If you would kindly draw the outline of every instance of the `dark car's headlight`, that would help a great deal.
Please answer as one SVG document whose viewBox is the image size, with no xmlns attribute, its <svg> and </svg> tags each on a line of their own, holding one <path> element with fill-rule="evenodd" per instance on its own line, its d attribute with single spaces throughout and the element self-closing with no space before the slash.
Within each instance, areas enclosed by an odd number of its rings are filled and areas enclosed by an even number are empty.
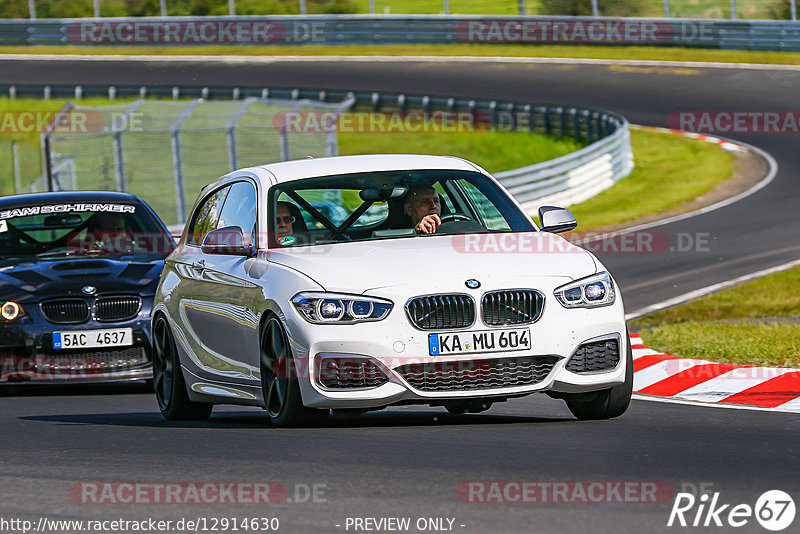
<svg viewBox="0 0 800 534">
<path fill-rule="evenodd" d="M 294 306 L 308 322 L 316 324 L 345 323 L 376 321 L 384 319 L 392 309 L 393 305 L 391 301 L 369 297 L 332 293 L 302 292 L 294 296 L 291 301 Z"/>
<path fill-rule="evenodd" d="M 21 305 L 11 301 L 3 301 L 0 307 L 0 322 L 11 322 L 25 316 L 25 312 Z"/>
<path fill-rule="evenodd" d="M 615 302 L 616 295 L 614 286 L 610 276 L 607 272 L 603 272 L 569 283 L 558 288 L 554 291 L 554 295 L 561 305 L 567 308 L 589 308 L 609 305 Z"/>
</svg>

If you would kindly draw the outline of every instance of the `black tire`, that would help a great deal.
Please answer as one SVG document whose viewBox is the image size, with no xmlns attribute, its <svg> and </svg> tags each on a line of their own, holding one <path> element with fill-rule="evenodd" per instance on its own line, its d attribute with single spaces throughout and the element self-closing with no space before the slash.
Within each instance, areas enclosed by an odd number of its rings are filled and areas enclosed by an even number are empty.
<svg viewBox="0 0 800 534">
<path fill-rule="evenodd" d="M 627 349 L 626 356 L 626 370 L 624 383 L 598 392 L 592 397 L 587 400 L 573 400 L 565 399 L 566 404 L 575 417 L 582 420 L 594 420 L 615 418 L 624 414 L 630 403 L 633 387 L 633 360 L 629 335 L 626 340 Z"/>
<path fill-rule="evenodd" d="M 314 426 L 324 421 L 329 414 L 329 410 L 309 408 L 303 404 L 295 363 L 285 330 L 277 317 L 272 316 L 266 322 L 262 331 L 260 347 L 261 359 L 261 378 L 262 392 L 268 417 L 273 426 L 283 427 Z"/>
<path fill-rule="evenodd" d="M 205 420 L 210 416 L 214 404 L 193 402 L 189 399 L 186 384 L 184 380 L 180 365 L 179 357 L 170 325 L 164 316 L 160 316 L 156 319 L 153 329 L 153 384 L 160 411 L 167 420 Z"/>
</svg>

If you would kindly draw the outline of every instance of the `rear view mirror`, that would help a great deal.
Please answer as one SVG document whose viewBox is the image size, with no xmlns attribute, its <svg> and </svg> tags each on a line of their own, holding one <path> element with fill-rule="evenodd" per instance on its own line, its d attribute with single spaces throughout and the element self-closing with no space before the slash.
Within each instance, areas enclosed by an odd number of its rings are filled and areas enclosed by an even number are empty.
<svg viewBox="0 0 800 534">
<path fill-rule="evenodd" d="M 80 225 L 83 221 L 82 217 L 77 214 L 55 214 L 46 217 L 44 220 L 44 225 L 48 227 L 72 227 Z"/>
<path fill-rule="evenodd" d="M 548 232 L 557 233 L 566 232 L 577 228 L 577 222 L 572 214 L 568 209 L 551 206 L 541 206 L 538 211 L 541 226 L 540 230 Z"/>
<path fill-rule="evenodd" d="M 232 226 L 211 231 L 205 237 L 201 246 L 203 253 L 212 254 L 250 256 L 254 254 L 255 250 L 253 244 L 244 244 L 244 235 L 242 229 L 237 226 Z"/>
<path fill-rule="evenodd" d="M 373 188 L 362 190 L 359 194 L 362 201 L 387 201 L 391 199 L 402 197 L 408 191 L 407 187 L 396 187 Z"/>
</svg>

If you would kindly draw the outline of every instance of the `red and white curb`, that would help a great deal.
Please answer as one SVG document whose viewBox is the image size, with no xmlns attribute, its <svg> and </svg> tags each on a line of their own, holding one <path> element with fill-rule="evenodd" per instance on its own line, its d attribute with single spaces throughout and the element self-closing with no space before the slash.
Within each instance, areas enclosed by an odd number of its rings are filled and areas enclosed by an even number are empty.
<svg viewBox="0 0 800 534">
<path fill-rule="evenodd" d="M 759 367 L 742 365 L 722 364 L 704 360 L 681 358 L 672 355 L 660 353 L 645 346 L 639 334 L 630 334 L 634 365 L 634 393 L 654 396 L 676 398 L 703 403 L 731 406 L 743 405 L 789 412 L 800 412 L 800 369 Z"/>
<path fill-rule="evenodd" d="M 735 152 L 742 152 L 747 150 L 745 146 L 729 139 L 722 138 L 710 135 L 674 129 L 639 125 L 636 125 L 635 128 L 644 130 L 661 132 L 662 133 L 669 133 L 716 144 L 725 150 Z"/>
</svg>

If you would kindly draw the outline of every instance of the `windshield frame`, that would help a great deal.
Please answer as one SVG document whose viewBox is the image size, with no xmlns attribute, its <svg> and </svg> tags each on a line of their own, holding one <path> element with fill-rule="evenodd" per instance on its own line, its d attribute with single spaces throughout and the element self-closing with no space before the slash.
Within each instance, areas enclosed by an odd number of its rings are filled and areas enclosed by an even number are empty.
<svg viewBox="0 0 800 534">
<path fill-rule="evenodd" d="M 338 189 L 343 191 L 371 189 L 379 185 L 385 190 L 400 187 L 406 188 L 401 197 L 390 197 L 396 202 L 407 193 L 407 188 L 412 185 L 439 185 L 454 203 L 455 213 L 467 213 L 475 222 L 482 221 L 476 205 L 459 181 L 466 180 L 488 199 L 508 225 L 509 230 L 490 230 L 418 234 L 408 227 L 408 233 L 398 230 L 391 235 L 355 239 L 293 240 L 290 248 L 358 242 L 381 241 L 389 239 L 404 239 L 412 237 L 430 237 L 461 234 L 532 232 L 538 230 L 531 217 L 524 212 L 514 198 L 493 178 L 477 171 L 446 169 L 416 169 L 412 170 L 393 170 L 338 174 L 280 182 L 271 186 L 267 193 L 268 248 L 286 250 L 288 246 L 277 243 L 277 228 L 275 217 L 279 197 L 284 201 L 288 198 L 323 226 L 323 231 L 329 232 L 334 237 L 341 232 L 346 234 L 357 220 L 349 217 L 338 227 L 318 210 L 314 203 L 302 198 L 298 191 L 324 190 L 327 183 L 334 184 L 338 180 L 354 182 Z M 345 208 L 351 215 L 370 203 L 361 196 L 361 204 L 352 210 Z M 377 222 L 372 229 L 385 223 L 391 215 L 385 219 Z M 315 230 L 293 232 L 311 234 L 319 231 Z M 370 227 L 356 226 L 363 231 L 369 231 Z M 387 202 L 387 198 L 375 202 Z M 350 224 L 343 229 L 346 222 Z"/>
</svg>

